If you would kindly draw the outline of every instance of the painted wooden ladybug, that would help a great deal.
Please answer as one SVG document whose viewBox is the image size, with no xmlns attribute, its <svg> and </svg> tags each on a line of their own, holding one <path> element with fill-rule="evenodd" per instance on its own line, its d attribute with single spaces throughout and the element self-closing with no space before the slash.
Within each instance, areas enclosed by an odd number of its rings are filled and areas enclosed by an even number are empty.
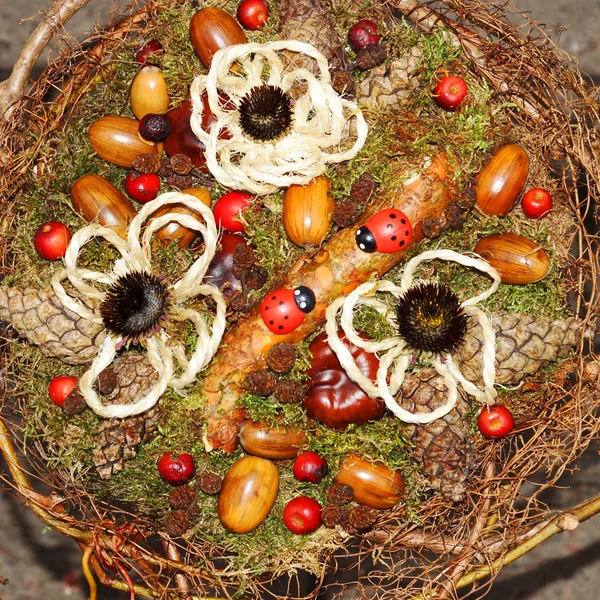
<svg viewBox="0 0 600 600">
<path fill-rule="evenodd" d="M 405 248 L 409 244 L 412 237 L 412 226 L 409 219 L 404 213 L 397 209 L 392 209 L 381 210 L 376 214 L 364 225 L 357 230 L 356 235 L 356 243 L 361 250 L 368 253 L 378 252 L 385 253 L 391 253 L 399 251 Z"/>
<path fill-rule="evenodd" d="M 262 318 L 268 329 L 274 333 L 279 334 L 285 334 L 289 333 L 298 327 L 304 319 L 306 314 L 312 311 L 316 303 L 316 299 L 312 290 L 305 286 L 300 286 L 294 289 L 280 289 L 275 291 L 270 294 L 262 301 L 260 309 Z"/>
</svg>

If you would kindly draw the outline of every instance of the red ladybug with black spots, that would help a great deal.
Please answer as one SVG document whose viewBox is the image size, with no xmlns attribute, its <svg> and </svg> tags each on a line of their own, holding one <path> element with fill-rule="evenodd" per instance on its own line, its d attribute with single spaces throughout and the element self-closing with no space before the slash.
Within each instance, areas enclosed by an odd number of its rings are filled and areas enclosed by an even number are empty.
<svg viewBox="0 0 600 600">
<path fill-rule="evenodd" d="M 316 299 L 312 290 L 305 286 L 300 286 L 294 289 L 279 289 L 267 295 L 261 304 L 260 309 L 263 321 L 269 330 L 277 334 L 285 334 L 289 333 L 298 327 L 302 322 L 307 314 L 312 311 L 316 303 Z"/>
<path fill-rule="evenodd" d="M 368 253 L 378 252 L 383 253 L 392 253 L 402 250 L 407 247 L 411 240 L 412 236 L 412 226 L 409 219 L 402 211 L 393 208 L 380 211 L 376 214 L 364 225 L 357 230 L 356 235 L 356 243 L 361 250 Z"/>
</svg>

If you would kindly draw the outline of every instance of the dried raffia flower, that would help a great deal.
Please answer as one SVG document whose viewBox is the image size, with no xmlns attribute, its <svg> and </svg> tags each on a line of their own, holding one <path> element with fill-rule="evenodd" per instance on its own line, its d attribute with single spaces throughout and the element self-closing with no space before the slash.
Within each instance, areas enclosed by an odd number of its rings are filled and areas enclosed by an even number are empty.
<svg viewBox="0 0 600 600">
<path fill-rule="evenodd" d="M 244 381 L 244 389 L 253 394 L 260 396 L 268 396 L 273 392 L 277 383 L 277 377 L 267 369 L 261 369 L 249 372 Z"/>
<path fill-rule="evenodd" d="M 196 136 L 206 147 L 205 154 L 208 168 L 217 181 L 227 188 L 246 190 L 256 194 L 267 194 L 294 184 L 304 185 L 324 172 L 328 164 L 337 163 L 353 158 L 365 143 L 368 128 L 359 107 L 333 90 L 327 59 L 312 45 L 294 40 L 282 40 L 262 44 L 256 43 L 231 45 L 218 51 L 213 55 L 209 73 L 195 78 L 190 89 L 193 110 L 190 124 Z M 208 107 L 216 119 L 208 132 L 202 128 L 202 118 L 205 107 L 202 98 L 206 92 Z M 314 62 L 316 75 L 308 69 L 295 66 L 293 54 Z M 355 138 L 349 142 L 349 120 L 355 121 Z M 284 62 L 283 55 L 293 58 Z"/>
<path fill-rule="evenodd" d="M 208 495 L 214 495 L 219 493 L 221 489 L 222 485 L 222 478 L 218 475 L 214 473 L 210 472 L 205 472 L 199 477 L 198 484 L 199 489 L 204 493 Z"/>
<path fill-rule="evenodd" d="M 286 342 L 281 342 L 274 345 L 270 348 L 266 359 L 267 365 L 269 368 L 277 373 L 287 373 L 293 368 L 296 358 L 296 352 L 293 344 Z"/>
</svg>

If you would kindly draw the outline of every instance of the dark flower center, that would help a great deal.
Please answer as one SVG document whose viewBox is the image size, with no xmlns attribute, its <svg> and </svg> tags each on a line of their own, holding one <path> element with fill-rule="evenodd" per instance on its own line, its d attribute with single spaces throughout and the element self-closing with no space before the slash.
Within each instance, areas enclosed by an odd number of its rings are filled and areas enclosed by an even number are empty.
<svg viewBox="0 0 600 600">
<path fill-rule="evenodd" d="M 158 277 L 145 272 L 130 272 L 118 278 L 106 293 L 106 297 L 100 306 L 100 313 L 105 326 L 111 333 L 134 339 L 154 332 L 159 325 L 161 318 L 165 316 L 168 300 L 168 294 L 164 285 Z"/>
<path fill-rule="evenodd" d="M 431 282 L 415 284 L 400 298 L 397 308 L 397 318 L 399 334 L 413 350 L 443 354 L 453 351 L 463 340 L 467 330 L 467 317 L 462 308 L 459 298 L 448 286 Z"/>
<path fill-rule="evenodd" d="M 267 141 L 275 139 L 286 133 L 292 122 L 292 99 L 287 93 L 277 87 L 269 85 L 263 85 L 252 88 L 241 101 L 239 108 L 240 126 L 245 134 L 258 141 Z"/>
</svg>

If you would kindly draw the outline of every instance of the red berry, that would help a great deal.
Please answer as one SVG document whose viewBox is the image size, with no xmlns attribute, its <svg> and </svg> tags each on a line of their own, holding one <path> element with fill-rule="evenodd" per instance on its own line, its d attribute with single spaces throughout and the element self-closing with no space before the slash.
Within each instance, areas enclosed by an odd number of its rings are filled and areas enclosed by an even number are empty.
<svg viewBox="0 0 600 600">
<path fill-rule="evenodd" d="M 138 45 L 136 53 L 136 60 L 141 66 L 145 65 L 147 61 L 153 57 L 153 56 L 163 54 L 164 52 L 162 44 L 155 39 L 151 39 L 146 42 L 143 42 Z"/>
<path fill-rule="evenodd" d="M 377 24 L 370 20 L 366 19 L 362 19 L 352 26 L 348 33 L 348 42 L 352 49 L 357 52 L 369 46 L 378 44 L 381 36 L 377 32 Z"/>
<path fill-rule="evenodd" d="M 298 481 L 314 483 L 320 483 L 327 474 L 328 470 L 328 465 L 326 460 L 314 451 L 305 451 L 296 458 L 293 467 L 293 475 Z"/>
<path fill-rule="evenodd" d="M 283 512 L 283 521 L 287 528 L 294 533 L 299 534 L 307 534 L 315 531 L 321 526 L 321 505 L 315 500 L 306 496 L 299 496 L 289 501 Z"/>
<path fill-rule="evenodd" d="M 68 228 L 63 224 L 59 222 L 49 222 L 40 226 L 37 231 L 34 238 L 34 247 L 38 254 L 43 258 L 49 260 L 57 260 L 62 258 L 65 254 L 71 238 L 71 234 Z"/>
<path fill-rule="evenodd" d="M 234 191 L 222 196 L 218 199 L 213 208 L 213 213 L 217 226 L 230 233 L 243 232 L 245 228 L 239 217 L 252 205 L 254 197 L 250 194 L 244 192 Z"/>
<path fill-rule="evenodd" d="M 125 188 L 128 195 L 135 200 L 143 204 L 155 199 L 157 197 L 160 187 L 160 179 L 158 175 L 153 173 L 139 173 L 132 171 L 127 176 L 125 180 Z"/>
<path fill-rule="evenodd" d="M 170 453 L 165 453 L 159 460 L 157 466 L 160 477 L 166 482 L 174 486 L 185 484 L 190 481 L 194 474 L 195 468 L 193 457 L 189 454 L 183 453 L 175 457 Z"/>
<path fill-rule="evenodd" d="M 258 29 L 264 25 L 268 18 L 270 10 L 269 6 L 265 0 L 242 0 L 237 9 L 237 18 L 244 28 L 254 31 Z"/>
<path fill-rule="evenodd" d="M 523 212 L 528 218 L 537 219 L 544 217 L 552 209 L 553 205 L 552 197 L 549 192 L 542 188 L 533 188 L 524 193 L 521 203 Z"/>
<path fill-rule="evenodd" d="M 483 408 L 478 417 L 478 427 L 481 433 L 486 437 L 495 439 L 507 435 L 514 427 L 514 419 L 509 409 L 502 405 L 491 405 Z"/>
<path fill-rule="evenodd" d="M 390 253 L 397 252 L 406 248 L 409 244 L 412 238 L 412 226 L 409 219 L 403 212 L 396 209 L 384 209 L 376 214 L 357 230 L 356 235 L 356 243 L 361 250 L 368 253 L 376 252 L 385 253 Z"/>
<path fill-rule="evenodd" d="M 468 89 L 466 81 L 460 77 L 454 76 L 443 76 L 437 83 L 434 90 L 434 99 L 437 105 L 443 109 L 449 111 L 455 111 L 468 93 Z"/>
<path fill-rule="evenodd" d="M 48 391 L 51 399 L 57 406 L 62 407 L 67 397 L 77 386 L 77 378 L 74 376 L 58 376 L 53 378 L 49 385 Z"/>
<path fill-rule="evenodd" d="M 260 308 L 261 316 L 265 325 L 271 332 L 282 335 L 289 333 L 297 328 L 303 321 L 307 313 L 311 312 L 317 302 L 314 294 L 311 289 L 305 286 L 299 286 L 298 288 L 292 289 L 279 289 L 266 296 L 261 303 Z"/>
</svg>

